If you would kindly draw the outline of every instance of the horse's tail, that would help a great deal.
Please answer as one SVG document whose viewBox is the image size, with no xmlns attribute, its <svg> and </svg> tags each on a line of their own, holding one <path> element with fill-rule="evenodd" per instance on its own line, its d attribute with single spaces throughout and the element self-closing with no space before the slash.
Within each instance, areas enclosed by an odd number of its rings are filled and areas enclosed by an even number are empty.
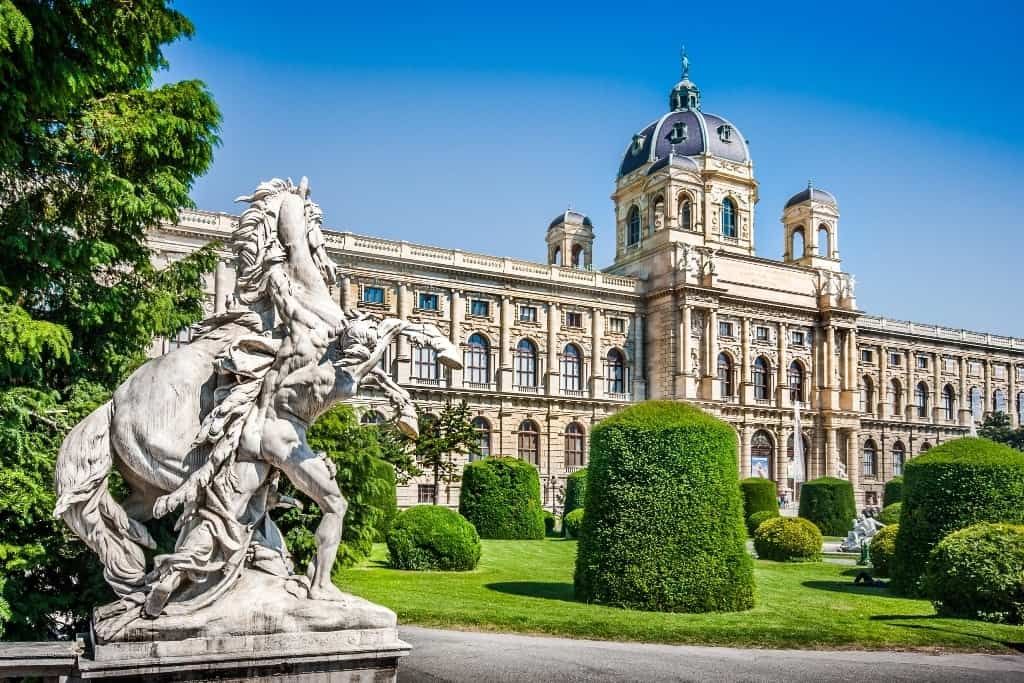
<svg viewBox="0 0 1024 683">
<path fill-rule="evenodd" d="M 104 567 L 104 577 L 119 595 L 125 595 L 139 589 L 145 583 L 146 563 L 143 547 L 154 549 L 156 544 L 144 526 L 130 517 L 110 494 L 106 483 L 113 463 L 110 429 L 114 409 L 111 402 L 107 402 L 72 429 L 61 445 L 56 464 L 55 482 L 58 498 L 53 515 L 62 519 L 99 557 Z"/>
</svg>

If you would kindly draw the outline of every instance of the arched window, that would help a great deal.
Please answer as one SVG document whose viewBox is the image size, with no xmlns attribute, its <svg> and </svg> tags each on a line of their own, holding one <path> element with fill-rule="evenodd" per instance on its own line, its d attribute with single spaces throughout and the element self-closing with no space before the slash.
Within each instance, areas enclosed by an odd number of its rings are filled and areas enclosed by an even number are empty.
<svg viewBox="0 0 1024 683">
<path fill-rule="evenodd" d="M 760 356 L 754 361 L 752 372 L 752 378 L 754 390 L 754 398 L 758 400 L 767 400 L 769 397 L 769 381 L 770 375 L 768 362 L 764 357 Z"/>
<path fill-rule="evenodd" d="M 863 476 L 873 478 L 877 476 L 878 469 L 877 466 L 877 448 L 873 440 L 869 439 L 864 443 L 862 455 L 863 457 Z"/>
<path fill-rule="evenodd" d="M 640 213 L 638 207 L 634 206 L 630 208 L 627 217 L 627 246 L 633 246 L 639 243 L 640 239 Z"/>
<path fill-rule="evenodd" d="M 954 388 L 948 384 L 943 388 L 943 407 L 945 419 L 952 422 L 955 418 L 956 408 L 956 396 Z"/>
<path fill-rule="evenodd" d="M 892 445 L 892 471 L 894 476 L 902 475 L 905 459 L 906 449 L 902 442 L 898 441 Z"/>
<path fill-rule="evenodd" d="M 923 442 L 920 448 L 920 453 L 924 453 L 928 451 L 932 447 L 930 443 L 928 442 Z"/>
<path fill-rule="evenodd" d="M 617 349 L 611 349 L 608 353 L 606 361 L 606 386 L 608 394 L 622 394 L 626 393 L 626 369 L 625 360 L 622 352 Z"/>
<path fill-rule="evenodd" d="M 861 392 L 861 411 L 868 414 L 874 414 L 875 408 L 874 381 L 870 376 L 866 375 L 862 377 Z"/>
<path fill-rule="evenodd" d="M 977 387 L 972 387 L 969 394 L 970 400 L 970 407 L 972 419 L 979 421 L 982 416 L 982 397 L 980 389 Z"/>
<path fill-rule="evenodd" d="M 537 349 L 533 342 L 527 339 L 522 339 L 518 343 L 514 353 L 515 384 L 517 387 L 534 388 L 538 386 L 538 358 Z"/>
<path fill-rule="evenodd" d="M 818 229 L 818 254 L 825 257 L 831 257 L 831 237 L 829 229 L 825 224 L 821 224 Z"/>
<path fill-rule="evenodd" d="M 679 203 L 680 228 L 684 230 L 693 230 L 693 205 L 688 195 L 683 195 L 683 196 Z"/>
<path fill-rule="evenodd" d="M 788 372 L 788 380 L 790 392 L 790 397 L 792 401 L 804 401 L 804 370 L 800 363 L 793 361 L 789 367 Z"/>
<path fill-rule="evenodd" d="M 654 200 L 648 232 L 652 233 L 664 227 L 665 213 L 665 202 L 663 197 L 660 195 Z"/>
<path fill-rule="evenodd" d="M 540 462 L 540 453 L 539 449 L 540 441 L 540 437 L 539 428 L 536 423 L 531 420 L 525 420 L 520 423 L 518 433 L 518 457 L 539 467 Z"/>
<path fill-rule="evenodd" d="M 574 245 L 572 248 L 571 264 L 573 268 L 581 269 L 585 266 L 584 259 L 584 249 L 579 245 Z"/>
<path fill-rule="evenodd" d="M 774 470 L 774 444 L 768 433 L 763 430 L 759 430 L 752 435 L 751 443 L 749 476 L 770 479 Z"/>
<path fill-rule="evenodd" d="M 720 384 L 721 394 L 722 398 L 728 398 L 734 396 L 733 375 L 733 364 L 731 358 L 724 352 L 719 354 L 717 362 L 717 378 Z"/>
<path fill-rule="evenodd" d="M 797 260 L 805 256 L 805 239 L 803 227 L 798 227 L 793 230 L 791 238 L 790 250 L 791 258 Z"/>
<path fill-rule="evenodd" d="M 919 382 L 915 388 L 915 403 L 917 415 L 920 418 L 928 418 L 928 403 L 929 393 L 927 385 L 923 382 Z"/>
<path fill-rule="evenodd" d="M 557 246 L 553 248 L 550 263 L 554 265 L 565 265 L 561 261 L 561 248 Z"/>
<path fill-rule="evenodd" d="M 486 338 L 477 332 L 469 337 L 464 353 L 465 378 L 468 383 L 482 385 L 487 385 L 491 381 L 489 344 Z"/>
<path fill-rule="evenodd" d="M 424 345 L 414 347 L 413 360 L 413 377 L 418 380 L 429 382 L 435 382 L 439 380 L 440 372 L 440 366 L 437 359 L 437 354 L 435 350 Z"/>
<path fill-rule="evenodd" d="M 375 410 L 367 410 L 360 416 L 360 423 L 364 425 L 378 425 L 382 424 L 386 421 L 383 415 L 379 412 Z"/>
<path fill-rule="evenodd" d="M 894 379 L 890 382 L 889 391 L 889 402 L 891 410 L 891 415 L 897 417 L 902 416 L 902 387 L 898 380 Z"/>
<path fill-rule="evenodd" d="M 721 220 L 722 218 L 722 237 L 733 239 L 737 238 L 737 213 L 735 204 L 731 198 L 725 198 L 722 203 Z"/>
<path fill-rule="evenodd" d="M 997 412 L 1006 413 L 1006 393 L 1001 389 L 995 389 L 993 396 L 993 412 Z"/>
<path fill-rule="evenodd" d="M 584 429 L 579 423 L 573 422 L 566 426 L 564 435 L 565 463 L 566 467 L 581 467 L 586 466 Z"/>
<path fill-rule="evenodd" d="M 579 348 L 573 344 L 569 344 L 564 348 L 561 360 L 561 387 L 563 391 L 580 391 L 582 370 L 581 355 Z"/>
<path fill-rule="evenodd" d="M 470 461 L 479 458 L 491 456 L 491 426 L 488 420 L 482 416 L 478 416 L 472 420 L 472 427 L 476 430 L 478 437 L 478 443 L 479 455 L 470 455 Z"/>
</svg>

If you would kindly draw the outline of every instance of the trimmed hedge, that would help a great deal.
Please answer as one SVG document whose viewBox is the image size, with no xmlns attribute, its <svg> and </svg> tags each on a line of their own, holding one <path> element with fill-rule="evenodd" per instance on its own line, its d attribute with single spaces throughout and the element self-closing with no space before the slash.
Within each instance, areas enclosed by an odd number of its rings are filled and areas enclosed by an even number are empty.
<svg viewBox="0 0 1024 683">
<path fill-rule="evenodd" d="M 563 524 L 563 529 L 567 538 L 578 538 L 582 526 L 584 515 L 584 508 L 576 508 L 564 517 Z"/>
<path fill-rule="evenodd" d="M 583 468 L 569 475 L 566 480 L 566 485 L 563 506 L 563 518 L 573 510 L 585 507 L 585 499 L 587 487 L 587 469 Z"/>
<path fill-rule="evenodd" d="M 554 514 L 544 509 L 543 516 L 546 537 L 555 535 L 556 518 Z"/>
<path fill-rule="evenodd" d="M 765 521 L 759 525 L 754 534 L 754 546 L 759 559 L 779 561 L 815 561 L 820 559 L 823 541 L 821 532 L 815 524 L 803 518 L 777 517 Z"/>
<path fill-rule="evenodd" d="M 897 475 L 885 483 L 883 495 L 883 507 L 887 507 L 892 504 L 897 503 L 902 501 L 904 481 L 903 475 Z"/>
<path fill-rule="evenodd" d="M 504 457 L 490 457 L 468 463 L 463 470 L 460 497 L 459 512 L 474 525 L 481 538 L 500 539 L 541 540 L 545 535 L 544 512 L 542 508 L 539 477 L 536 469 L 532 464 L 516 458 Z"/>
<path fill-rule="evenodd" d="M 944 443 L 909 461 L 904 469 L 904 485 L 900 527 L 891 572 L 895 590 L 908 595 L 923 595 L 921 581 L 930 553 L 937 543 L 950 533 L 981 522 L 1004 523 L 1024 523 L 1024 454 L 1005 445 L 978 438 L 961 438 Z"/>
<path fill-rule="evenodd" d="M 869 554 L 875 576 L 884 578 L 889 576 L 893 556 L 895 552 L 896 541 L 899 525 L 893 524 L 882 528 L 873 536 L 869 545 Z"/>
<path fill-rule="evenodd" d="M 379 487 L 377 493 L 370 497 L 369 503 L 382 511 L 375 525 L 376 537 L 377 542 L 384 542 L 398 512 L 397 501 L 396 479 L 394 466 L 382 459 L 374 459 L 371 470 L 372 476 L 379 479 L 384 485 Z"/>
<path fill-rule="evenodd" d="M 740 487 L 743 495 L 744 507 L 744 519 L 747 519 L 756 512 L 771 511 L 778 513 L 779 506 L 777 488 L 773 480 L 757 477 L 752 477 L 740 481 Z"/>
<path fill-rule="evenodd" d="M 750 515 L 747 519 L 746 523 L 748 534 L 752 537 L 761 523 L 769 519 L 775 518 L 780 516 L 778 510 L 761 510 Z"/>
<path fill-rule="evenodd" d="M 895 502 L 884 507 L 879 513 L 877 518 L 879 522 L 887 526 L 900 523 L 899 522 L 902 506 L 902 502 Z"/>
<path fill-rule="evenodd" d="M 968 618 L 1001 623 L 1024 624 L 1024 526 L 1017 525 L 980 523 L 952 533 L 939 542 L 931 552 L 924 580 L 925 593 L 934 605 L 939 615 Z"/>
<path fill-rule="evenodd" d="M 853 488 L 849 481 L 832 477 L 822 477 L 804 483 L 801 488 L 799 507 L 799 517 L 806 519 L 815 524 L 823 535 L 834 536 L 844 536 L 849 532 L 856 517 L 856 508 Z"/>
<path fill-rule="evenodd" d="M 655 611 L 694 612 L 743 610 L 754 606 L 753 563 L 745 548 L 745 533 L 738 477 L 736 434 L 732 427 L 686 402 L 652 401 L 635 405 L 602 421 L 593 429 L 584 520 L 580 534 L 574 579 L 577 600 Z"/>
<path fill-rule="evenodd" d="M 390 558 L 390 566 L 396 569 L 462 571 L 474 569 L 481 555 L 481 542 L 476 530 L 466 519 L 453 510 L 438 505 L 420 505 L 408 509 L 398 515 L 387 536 L 387 542 Z"/>
</svg>

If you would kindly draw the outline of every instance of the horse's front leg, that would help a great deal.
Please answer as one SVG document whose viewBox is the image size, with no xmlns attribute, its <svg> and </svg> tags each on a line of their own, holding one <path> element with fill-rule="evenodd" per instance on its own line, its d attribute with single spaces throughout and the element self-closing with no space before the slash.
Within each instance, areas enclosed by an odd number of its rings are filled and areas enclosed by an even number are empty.
<svg viewBox="0 0 1024 683">
<path fill-rule="evenodd" d="M 345 596 L 331 581 L 331 570 L 335 561 L 342 536 L 343 522 L 347 504 L 334 477 L 324 459 L 313 452 L 306 441 L 305 427 L 297 422 L 286 418 L 268 416 L 263 432 L 262 455 L 267 462 L 281 470 L 296 487 L 312 499 L 322 510 L 323 516 L 316 532 L 316 555 L 313 561 L 313 571 L 309 591 L 309 598 L 333 601 L 345 601 Z"/>
</svg>

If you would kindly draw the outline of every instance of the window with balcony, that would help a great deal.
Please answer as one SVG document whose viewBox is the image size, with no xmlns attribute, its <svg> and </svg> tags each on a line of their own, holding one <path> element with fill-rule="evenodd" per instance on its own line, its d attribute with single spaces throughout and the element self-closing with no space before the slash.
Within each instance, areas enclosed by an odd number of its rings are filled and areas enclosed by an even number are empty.
<svg viewBox="0 0 1024 683">
<path fill-rule="evenodd" d="M 769 400 L 770 394 L 770 367 L 768 362 L 763 356 L 759 356 L 754 362 L 752 370 L 752 379 L 754 391 L 754 399 L 764 401 Z"/>
<path fill-rule="evenodd" d="M 466 381 L 473 384 L 486 385 L 491 382 L 489 343 L 483 335 L 476 333 L 469 337 L 464 353 L 464 376 Z"/>
<path fill-rule="evenodd" d="M 536 345 L 528 339 L 521 339 L 514 350 L 514 370 L 515 386 L 525 388 L 536 388 L 538 384 L 538 354 Z"/>
<path fill-rule="evenodd" d="M 564 391 L 574 392 L 578 392 L 582 390 L 582 366 L 581 353 L 578 347 L 573 344 L 569 344 L 564 348 L 561 359 L 560 376 L 561 389 Z"/>
</svg>

